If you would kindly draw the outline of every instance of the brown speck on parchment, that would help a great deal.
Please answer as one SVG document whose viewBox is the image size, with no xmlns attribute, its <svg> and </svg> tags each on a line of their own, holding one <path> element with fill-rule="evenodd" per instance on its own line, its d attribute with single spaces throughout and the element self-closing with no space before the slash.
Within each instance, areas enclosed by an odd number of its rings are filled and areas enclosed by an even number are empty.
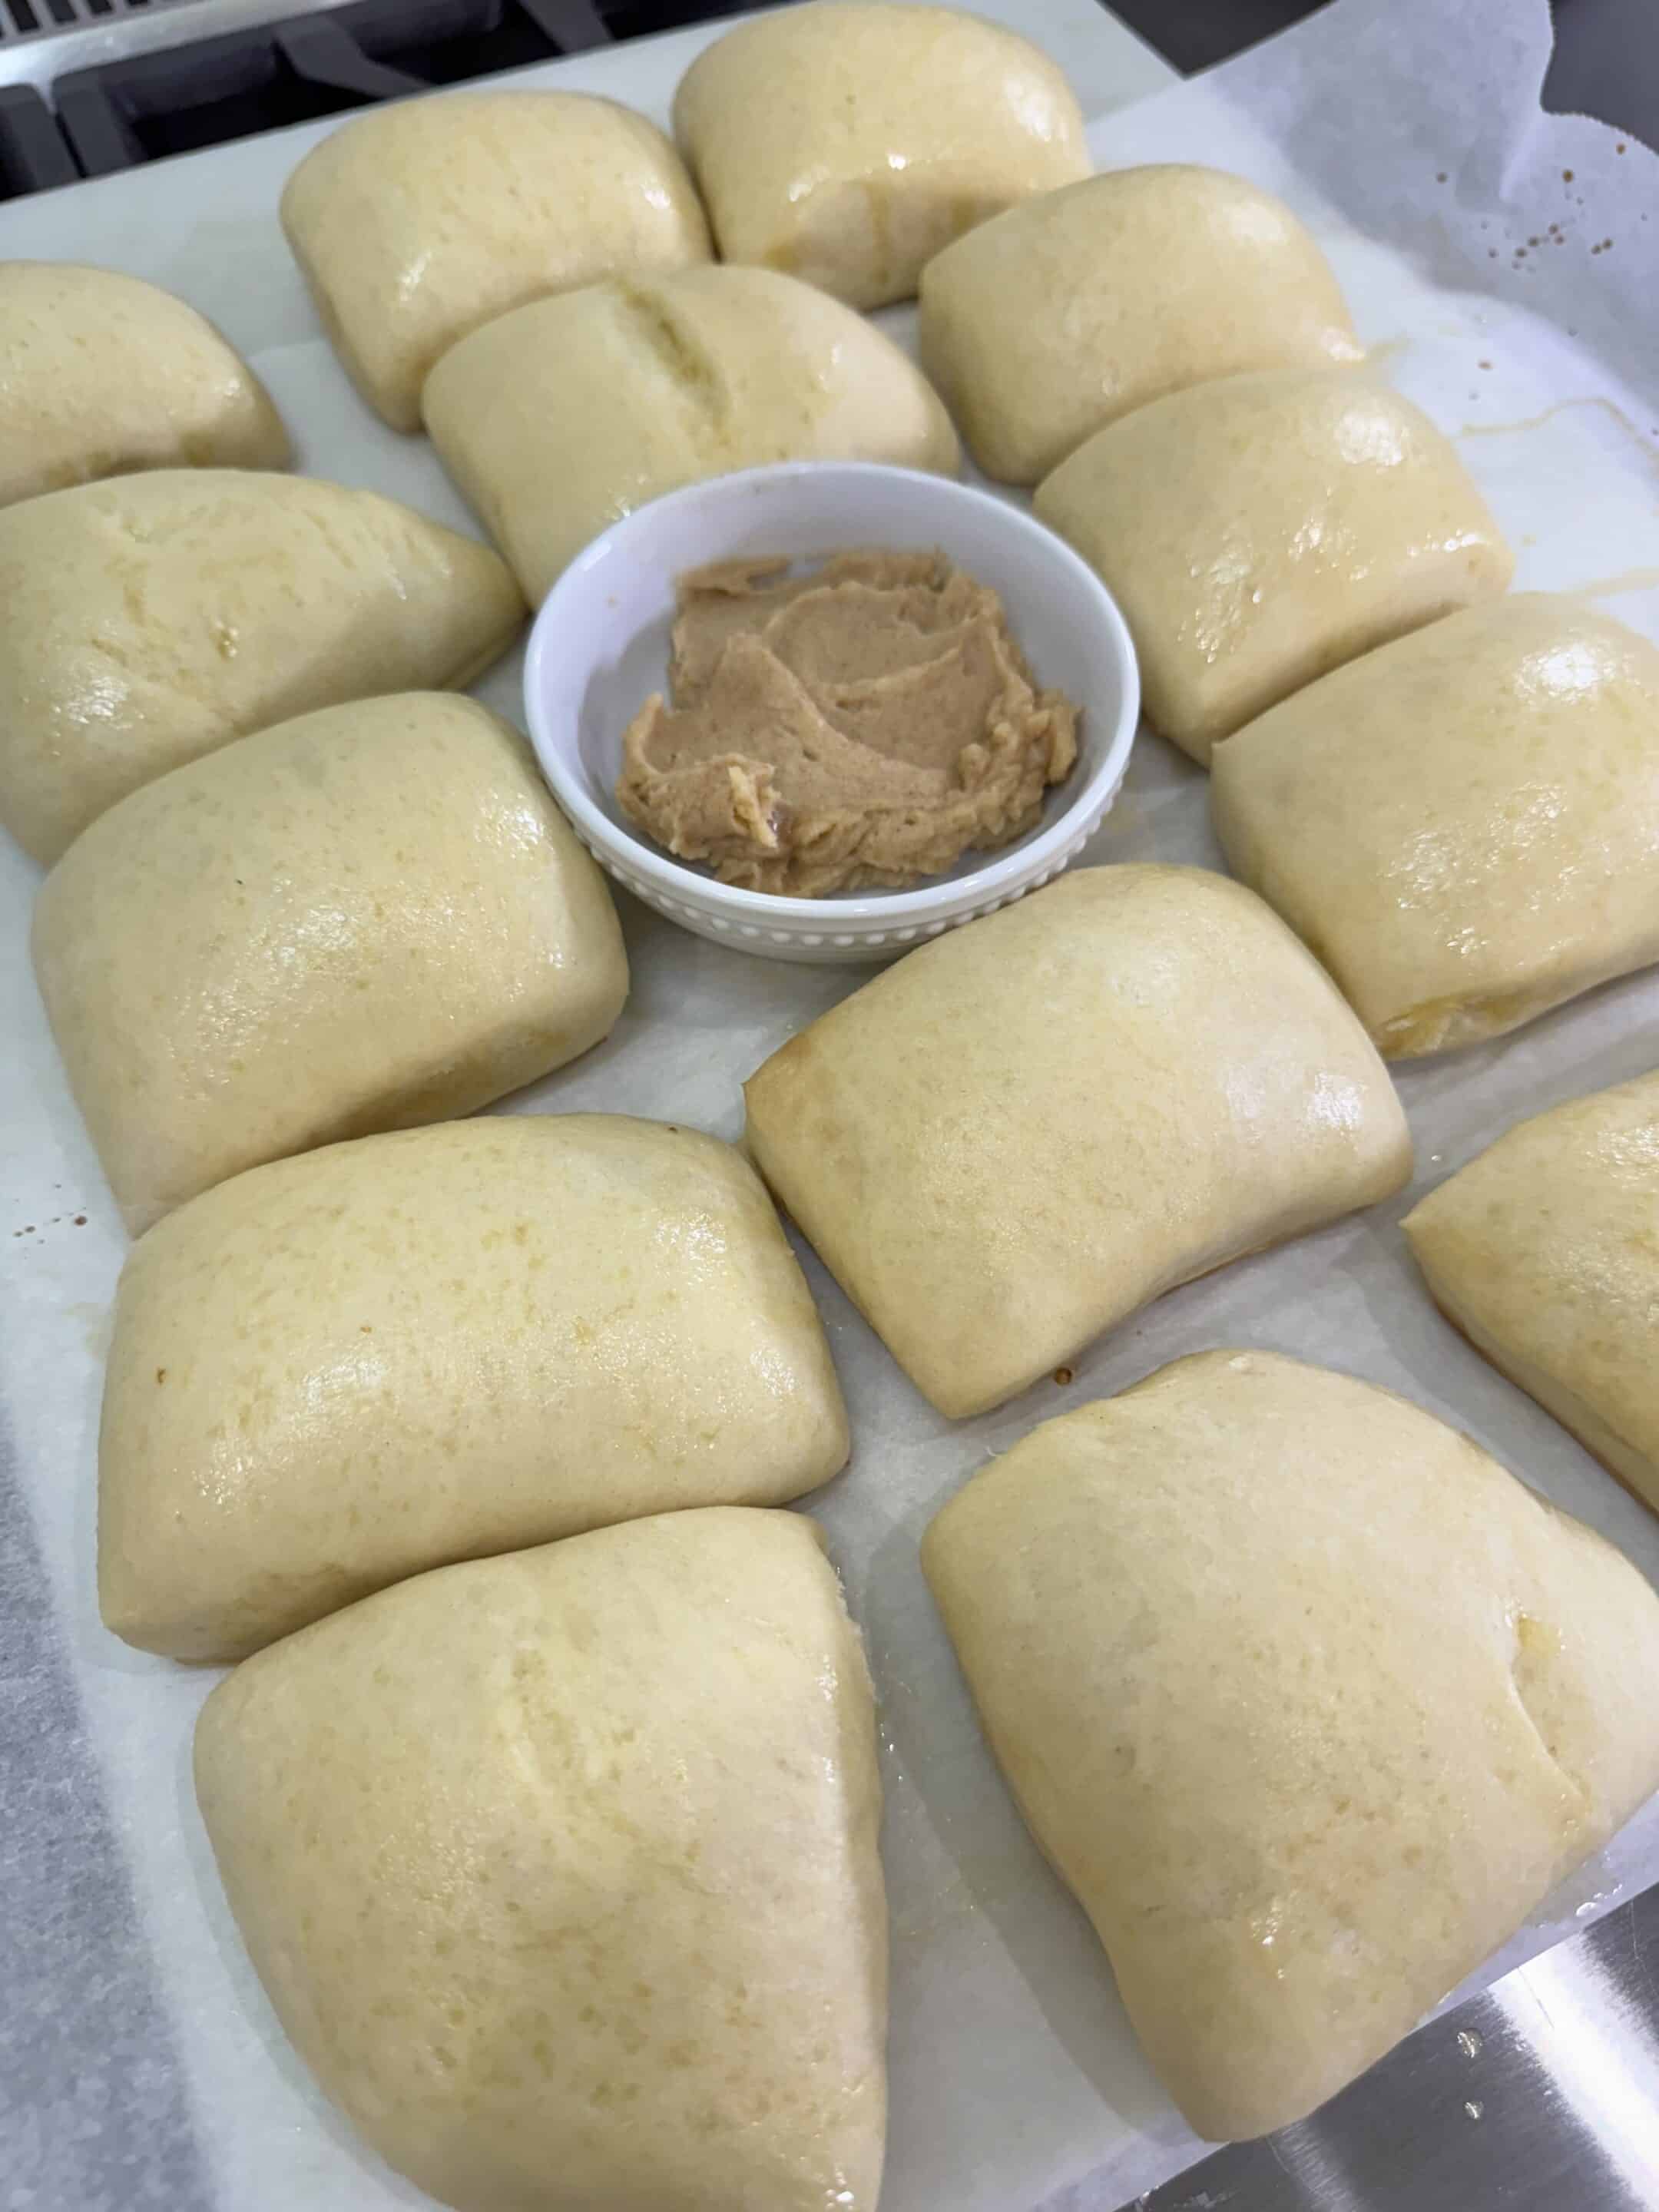
<svg viewBox="0 0 1659 2212">
<path fill-rule="evenodd" d="M 167 1378 L 167 1371 L 166 1366 L 158 1366 L 155 1370 L 155 1381 L 158 1385 L 164 1384 Z"/>
</svg>

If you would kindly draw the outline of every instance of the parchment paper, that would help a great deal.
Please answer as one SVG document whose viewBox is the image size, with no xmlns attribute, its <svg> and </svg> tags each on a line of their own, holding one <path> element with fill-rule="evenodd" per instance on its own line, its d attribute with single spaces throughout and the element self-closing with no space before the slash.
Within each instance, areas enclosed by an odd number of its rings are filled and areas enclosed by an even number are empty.
<svg viewBox="0 0 1659 2212">
<path fill-rule="evenodd" d="M 920 1528 L 975 1467 L 1041 1419 L 1126 1384 L 1182 1352 L 1218 1344 L 1267 1345 L 1396 1387 L 1457 1424 L 1659 1577 L 1659 1522 L 1439 1322 L 1407 1262 L 1395 1224 L 1411 1201 L 1521 1115 L 1645 1070 L 1657 1059 L 1658 976 L 1610 987 L 1499 1044 L 1401 1072 L 1420 1171 L 1399 1203 L 1176 1293 L 1081 1357 L 1070 1387 L 1042 1386 L 987 1420 L 951 1427 L 914 1393 L 810 1255 L 805 1256 L 847 1389 L 857 1443 L 853 1467 L 815 1501 L 866 1634 L 882 1701 L 893 1935 L 892 2136 L 885 2212 L 1011 2212 L 1091 2174 L 1066 2202 L 1103 2210 L 1199 2155 L 1141 2061 L 1087 1925 L 1031 1847 L 986 1755 L 915 1565 Z M 11 1722 L 3 1865 L 10 1916 L 54 1915 L 76 1971 L 58 1986 L 9 1990 L 0 2057 L 98 2148 L 100 2181 L 82 2208 L 216 2205 L 234 2212 L 359 2212 L 427 2201 L 384 2170 L 321 2100 L 286 2047 L 234 1938 L 189 1794 L 188 1735 L 210 1678 L 129 1652 L 99 1628 L 93 1592 L 95 1427 L 108 1303 L 125 1245 L 50 1043 L 23 951 L 34 874 L 9 847 L 0 856 L 1 1393 L 27 1513 L 7 1528 L 0 1680 Z M 1189 158 L 1234 167 L 1285 193 L 1325 241 L 1383 370 L 1456 435 L 1519 551 L 1518 586 L 1591 589 L 1614 611 L 1659 636 L 1659 161 L 1633 141 L 1538 110 L 1549 36 L 1545 0 L 1347 0 L 1224 70 L 1099 123 L 1091 136 L 1101 164 Z M 0 228 L 3 250 L 101 258 L 183 286 L 251 349 L 301 439 L 303 466 L 401 495 L 446 520 L 465 519 L 425 447 L 382 431 L 350 396 L 297 291 L 249 154 L 183 226 L 159 222 L 143 178 L 64 195 L 27 230 Z M 740 1078 L 861 975 L 788 967 L 710 947 L 623 902 L 635 979 L 629 1010 L 609 1042 L 505 1110 L 624 1109 L 738 1133 Z M 1202 776 L 1156 740 L 1142 738 L 1124 795 L 1087 857 L 1095 863 L 1154 856 L 1220 864 L 1206 829 Z M 1489 1980 L 1659 1872 L 1658 1805 L 1482 1973 Z M 533 74 L 616 93 L 660 115 L 678 68 L 665 42 Z M 65 1794 L 90 1762 L 109 1817 L 94 1832 L 63 1819 Z M 260 143 L 279 174 L 317 130 Z M 122 2079 L 121 2129 L 106 2128 L 100 2081 Z M 6 2166 L 32 2171 L 26 2103 Z M 514 665 L 480 688 L 516 712 Z M 75 231 L 96 205 L 119 250 Z"/>
</svg>

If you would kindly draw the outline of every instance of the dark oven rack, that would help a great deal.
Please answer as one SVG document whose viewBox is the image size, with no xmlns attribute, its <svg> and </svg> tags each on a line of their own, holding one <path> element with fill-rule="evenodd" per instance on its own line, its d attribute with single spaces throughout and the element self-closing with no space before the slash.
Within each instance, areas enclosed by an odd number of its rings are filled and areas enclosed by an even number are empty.
<svg viewBox="0 0 1659 2212">
<path fill-rule="evenodd" d="M 32 88 L 0 88 L 0 201 L 88 176 L 109 175 L 164 157 L 599 46 L 617 40 L 741 13 L 753 0 L 354 0 L 354 3 L 197 40 L 63 75 L 51 87 L 57 117 Z"/>
<path fill-rule="evenodd" d="M 40 94 L 29 86 L 0 87 L 0 202 L 76 181 L 81 173 L 58 125 Z"/>
</svg>

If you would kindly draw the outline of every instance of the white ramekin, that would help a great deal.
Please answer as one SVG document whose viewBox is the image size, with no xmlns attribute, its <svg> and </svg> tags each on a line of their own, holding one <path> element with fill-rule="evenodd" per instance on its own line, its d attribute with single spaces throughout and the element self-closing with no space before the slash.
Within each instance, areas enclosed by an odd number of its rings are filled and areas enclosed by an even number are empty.
<svg viewBox="0 0 1659 2212">
<path fill-rule="evenodd" d="M 878 465 L 801 462 L 751 470 L 690 485 L 625 515 L 586 548 L 553 586 L 533 625 L 524 674 L 528 729 L 544 775 L 583 842 L 616 880 L 659 912 L 694 933 L 750 953 L 817 963 L 878 960 L 1012 902 L 1063 871 L 1112 805 L 1126 771 L 1139 711 L 1139 672 L 1127 629 L 1110 594 L 1079 555 L 1028 513 L 998 495 L 946 478 Z M 650 693 L 665 690 L 676 577 L 720 559 L 773 553 L 796 558 L 867 546 L 921 550 L 936 547 L 1003 598 L 1013 630 L 1042 684 L 1063 690 L 1082 707 L 1079 763 L 1066 783 L 1052 791 L 1042 822 L 1018 842 L 992 855 L 971 854 L 952 873 L 918 888 L 800 900 L 728 887 L 644 840 L 624 822 L 614 799 L 623 732 Z"/>
</svg>

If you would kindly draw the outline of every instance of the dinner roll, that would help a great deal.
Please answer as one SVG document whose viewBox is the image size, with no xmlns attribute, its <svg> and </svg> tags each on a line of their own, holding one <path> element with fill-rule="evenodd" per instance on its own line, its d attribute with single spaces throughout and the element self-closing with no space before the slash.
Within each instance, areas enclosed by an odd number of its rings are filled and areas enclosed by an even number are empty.
<svg viewBox="0 0 1659 2212">
<path fill-rule="evenodd" d="M 1601 1537 L 1536 1497 L 1468 1439 L 1390 1391 L 1267 1352 L 1215 1351 L 1175 1362 L 1127 1393 L 1043 1424 L 973 1479 L 926 1531 L 922 1560 L 997 1759 L 1042 1849 L 1090 1915 L 1147 2054 L 1194 2130 L 1213 2140 L 1257 2136 L 1298 2120 L 1370 2065 L 1536 1911 L 1553 1885 L 1607 1841 L 1659 1784 L 1659 1600 L 1638 1571 Z"/>
<path fill-rule="evenodd" d="M 792 459 L 866 459 L 953 474 L 960 463 L 957 439 L 943 405 L 908 358 L 872 325 L 812 287 L 760 269 L 707 268 L 653 283 L 609 283 L 538 302 L 490 323 L 446 354 L 427 383 L 422 409 L 441 458 L 514 566 L 532 603 L 538 602 L 574 554 L 616 518 L 684 483 L 748 466 Z"/>
<path fill-rule="evenodd" d="M 1097 434 L 1042 483 L 1035 497 L 1037 514 L 1080 550 L 1117 599 L 1138 647 L 1147 722 L 1203 763 L 1216 741 L 1334 665 L 1507 586 L 1514 562 L 1483 498 L 1449 440 L 1409 400 L 1359 375 L 1290 371 L 1213 381 L 1157 401 Z"/>
<path fill-rule="evenodd" d="M 112 270 L 53 262 L 0 261 L 0 505 L 130 471 L 185 465 L 283 470 L 291 460 L 288 435 L 262 383 L 213 325 L 182 301 L 148 283 Z"/>
<path fill-rule="evenodd" d="M 950 246 L 928 264 L 920 282 L 921 360 L 957 417 L 973 456 L 988 474 L 1016 483 L 1034 484 L 1098 428 L 1164 395 L 1207 380 L 1257 369 L 1328 367 L 1361 356 L 1337 282 L 1311 235 L 1282 203 L 1243 179 L 1207 167 L 1172 164 L 1110 171 L 1015 208 Z"/>
<path fill-rule="evenodd" d="M 1654 1358 L 1654 1321 L 1659 1311 L 1659 1072 L 1569 1103 L 1517 1124 L 1420 1202 L 1401 1225 L 1437 1303 L 1482 1353 L 1571 1431 L 1645 1502 L 1659 1512 L 1659 1371 Z"/>
<path fill-rule="evenodd" d="M 129 792 L 239 737 L 311 709 L 372 694 L 469 683 L 502 652 L 524 620 L 524 603 L 505 566 L 485 547 L 379 495 L 303 478 L 212 471 L 164 471 L 56 493 L 0 513 L 0 822 L 35 860 L 49 866 L 89 823 Z"/>
<path fill-rule="evenodd" d="M 340 1139 L 462 1115 L 567 1062 L 606 1035 L 625 1001 L 629 973 L 619 927 L 603 878 L 552 801 L 522 737 L 471 699 L 415 693 L 356 702 L 277 726 L 151 783 L 100 818 L 54 869 L 38 897 L 33 936 L 37 978 L 69 1079 L 118 1205 L 135 1235 L 167 1210 L 246 1167 Z"/>
<path fill-rule="evenodd" d="M 1273 709 L 1216 750 L 1211 789 L 1213 823 L 1233 870 L 1277 908 L 1324 963 L 1388 1058 L 1407 1058 L 1500 1036 L 1591 987 L 1659 960 L 1659 647 L 1571 598 L 1527 593 L 1462 613 L 1364 657 Z"/>
<path fill-rule="evenodd" d="M 747 1083 L 747 1144 L 763 1174 L 841 1284 L 919 1388 L 948 1416 L 976 1414 L 1014 1395 L 1166 1289 L 1389 1195 L 1410 1175 L 1411 1147 L 1401 1105 L 1373 1048 L 1320 968 L 1260 901 L 1220 875 L 1188 867 L 1091 866 L 912 953 L 799 1032 Z"/>
<path fill-rule="evenodd" d="M 289 178 L 280 204 L 283 225 L 341 361 L 367 402 L 397 430 L 419 429 L 421 386 L 441 353 L 478 325 L 529 301 L 616 274 L 650 274 L 708 260 L 711 252 L 703 211 L 678 153 L 655 125 L 616 102 L 580 94 L 535 90 L 466 92 L 385 105 L 345 123 L 311 149 Z"/>
<path fill-rule="evenodd" d="M 128 1642 L 185 1659 L 233 1660 L 382 1585 L 428 1568 L 682 1506 L 782 1504 L 829 1480 L 846 1460 L 848 1437 L 839 1390 L 812 1299 L 758 1177 L 736 1152 L 707 1135 L 614 1115 L 500 1115 L 357 1140 L 247 1171 L 179 1209 L 139 1241 L 121 1278 L 104 1399 L 100 1453 L 99 1589 L 104 1622 Z"/>
<path fill-rule="evenodd" d="M 913 295 L 924 263 L 965 230 L 1017 202 L 1087 175 L 1091 165 L 1080 110 L 1060 70 L 1037 48 L 1008 30 L 951 8 L 817 0 L 738 25 L 702 52 L 688 70 L 674 100 L 674 128 L 702 188 L 725 262 L 758 264 L 798 276 L 865 311 Z"/>
<path fill-rule="evenodd" d="M 321 2086 L 393 2167 L 459 2212 L 875 2212 L 885 2126 L 886 1920 L 877 1835 L 882 1802 L 871 1690 L 860 1642 L 811 1522 L 793 1514 L 720 1509 L 665 1516 L 506 1558 L 447 1568 L 361 1603 L 250 1660 L 208 1699 L 196 1733 L 196 1792 L 232 1911 L 278 2018 Z"/>
</svg>

